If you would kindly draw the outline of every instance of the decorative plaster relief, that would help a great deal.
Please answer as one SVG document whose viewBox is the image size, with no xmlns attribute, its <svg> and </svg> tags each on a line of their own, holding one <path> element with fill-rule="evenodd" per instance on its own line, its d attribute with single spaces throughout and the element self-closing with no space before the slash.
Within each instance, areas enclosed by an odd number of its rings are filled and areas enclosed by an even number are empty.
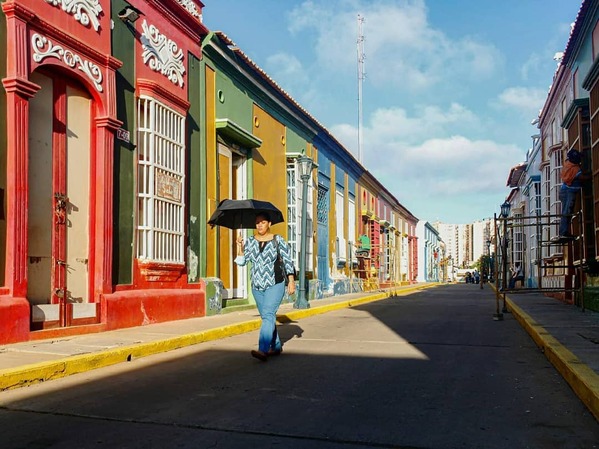
<svg viewBox="0 0 599 449">
<path fill-rule="evenodd" d="M 91 23 L 95 31 L 98 31 L 100 27 L 99 16 L 103 11 L 103 10 L 98 0 L 44 0 L 48 3 L 54 6 L 59 7 L 67 13 L 73 15 L 75 19 L 83 25 L 87 26 Z"/>
<path fill-rule="evenodd" d="M 183 61 L 184 56 L 183 52 L 173 40 L 167 38 L 153 25 L 148 25 L 145 19 L 142 25 L 143 31 L 141 40 L 144 51 L 142 55 L 144 63 L 148 65 L 151 69 L 160 73 L 167 77 L 173 84 L 178 84 L 181 88 L 183 85 L 183 75 L 185 72 Z"/>
<path fill-rule="evenodd" d="M 83 59 L 78 55 L 67 49 L 65 50 L 61 45 L 55 45 L 47 38 L 36 33 L 32 37 L 33 60 L 38 63 L 47 58 L 56 58 L 60 60 L 70 68 L 75 68 L 81 71 L 91 80 L 95 87 L 99 92 L 103 92 L 102 84 L 103 80 L 102 73 L 98 65 Z"/>
<path fill-rule="evenodd" d="M 195 17 L 201 22 L 202 22 L 202 16 L 198 10 L 196 5 L 194 1 L 192 0 L 177 0 L 177 2 L 183 6 L 191 15 Z"/>
</svg>

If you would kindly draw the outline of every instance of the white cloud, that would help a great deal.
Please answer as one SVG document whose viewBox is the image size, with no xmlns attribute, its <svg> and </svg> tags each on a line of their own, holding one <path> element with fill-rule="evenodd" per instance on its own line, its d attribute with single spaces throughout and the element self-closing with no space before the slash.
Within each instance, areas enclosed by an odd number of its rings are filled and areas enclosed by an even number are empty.
<svg viewBox="0 0 599 449">
<path fill-rule="evenodd" d="M 439 195 L 444 197 L 471 192 L 495 192 L 505 189 L 505 180 L 510 167 L 521 157 L 519 148 L 508 145 L 500 145 L 491 141 L 482 140 L 474 141 L 462 136 L 453 136 L 445 139 L 432 139 L 424 142 L 420 145 L 398 150 L 394 158 L 396 164 L 402 166 L 399 171 L 411 185 L 423 188 L 427 195 Z M 382 164 L 373 170 L 379 171 L 387 171 L 387 164 Z"/>
<path fill-rule="evenodd" d="M 419 218 L 432 220 L 438 218 L 440 213 L 449 214 L 448 204 L 472 203 L 469 211 L 465 206 L 460 212 L 462 219 L 470 213 L 472 220 L 490 216 L 506 191 L 506 181 L 510 168 L 525 158 L 522 150 L 514 145 L 505 145 L 486 139 L 473 139 L 457 133 L 460 126 L 471 127 L 477 123 L 477 117 L 469 110 L 458 104 L 452 104 L 445 111 L 435 106 L 420 107 L 416 115 L 411 116 L 403 109 L 383 109 L 375 112 L 369 126 L 364 129 L 363 165 L 409 210 L 418 211 L 425 215 Z M 333 127 L 332 132 L 339 140 L 356 154 L 357 142 L 357 131 L 355 127 L 345 124 Z"/>
<path fill-rule="evenodd" d="M 511 87 L 504 90 L 498 97 L 498 105 L 501 107 L 513 109 L 531 118 L 536 117 L 546 100 L 548 91 L 537 88 L 515 87 Z"/>
<path fill-rule="evenodd" d="M 537 53 L 532 53 L 529 57 L 527 61 L 525 61 L 520 70 L 520 73 L 523 80 L 527 80 L 532 76 L 530 75 L 540 71 L 542 63 L 542 57 Z"/>
<path fill-rule="evenodd" d="M 331 107 L 325 102 L 351 97 L 351 83 L 355 82 L 356 60 L 357 14 L 364 15 L 363 31 L 365 36 L 365 124 L 362 137 L 362 163 L 403 205 L 424 219 L 434 219 L 451 210 L 458 211 L 465 222 L 491 215 L 506 195 L 506 179 L 511 167 L 525 158 L 525 151 L 510 142 L 513 135 L 505 125 L 506 117 L 514 121 L 523 120 L 526 127 L 544 103 L 546 91 L 521 87 L 506 89 L 490 103 L 484 95 L 497 95 L 487 84 L 504 73 L 504 55 L 493 45 L 467 35 L 455 39 L 429 23 L 425 0 L 374 0 L 367 2 L 355 0 L 329 0 L 325 2 L 303 1 L 289 16 L 289 29 L 295 37 L 302 37 L 314 52 L 313 67 L 306 65 L 303 69 L 311 75 L 298 99 L 312 110 L 327 113 Z M 338 112 L 329 131 L 357 157 L 358 131 L 348 115 L 340 119 Z M 315 86 L 329 85 L 327 81 L 337 87 L 335 94 L 329 89 L 311 103 L 304 94 Z M 529 66 L 522 69 L 522 74 L 530 74 L 536 62 L 531 58 Z M 496 122 L 492 115 L 500 113 L 503 121 Z"/>
<path fill-rule="evenodd" d="M 368 78 L 374 85 L 408 90 L 413 89 L 423 90 L 437 84 L 463 79 L 478 80 L 492 76 L 503 62 L 503 57 L 493 45 L 476 42 L 470 38 L 452 39 L 428 23 L 426 6 L 423 0 L 407 0 L 396 2 L 379 0 L 369 2 L 359 10 L 355 1 L 330 1 L 323 5 L 308 1 L 294 9 L 290 16 L 290 30 L 295 33 L 311 33 L 316 30 L 315 48 L 318 64 L 332 71 L 348 73 L 356 67 L 357 14 L 361 13 L 365 18 L 363 29 L 365 37 L 365 67 Z"/>
<path fill-rule="evenodd" d="M 454 136 L 446 138 L 426 140 L 421 145 L 388 147 L 377 151 L 376 155 L 368 152 L 373 149 L 365 149 L 368 168 L 400 202 L 422 219 L 429 220 L 439 219 L 449 222 L 467 222 L 490 216 L 505 196 L 507 175 L 510 168 L 523 158 L 521 150 L 513 145 L 503 145 L 487 140 L 471 140 L 463 136 Z"/>
<path fill-rule="evenodd" d="M 409 115 L 408 111 L 402 108 L 386 108 L 375 110 L 370 116 L 368 123 L 363 132 L 365 141 L 375 142 L 379 145 L 416 145 L 433 137 L 449 136 L 457 132 L 475 127 L 479 125 L 477 116 L 461 104 L 453 103 L 445 110 L 436 105 L 416 106 L 413 116 Z M 341 136 L 348 145 L 348 148 L 355 148 L 349 136 L 357 135 L 357 130 L 353 132 L 355 128 L 349 125 L 344 124 L 336 126 L 332 126 L 332 134 Z"/>
<path fill-rule="evenodd" d="M 281 52 L 276 54 L 269 56 L 266 61 L 267 72 L 270 73 L 272 78 L 276 80 L 284 80 L 287 86 L 296 84 L 303 85 L 307 83 L 309 79 L 301 62 L 297 57 Z"/>
</svg>

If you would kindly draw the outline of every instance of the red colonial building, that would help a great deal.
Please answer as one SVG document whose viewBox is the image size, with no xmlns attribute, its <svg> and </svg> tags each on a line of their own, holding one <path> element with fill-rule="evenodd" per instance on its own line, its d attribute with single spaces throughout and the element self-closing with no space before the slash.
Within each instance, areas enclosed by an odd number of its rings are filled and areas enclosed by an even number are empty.
<svg viewBox="0 0 599 449">
<path fill-rule="evenodd" d="M 191 0 L 132 1 L 82 0 L 10 0 L 2 3 L 3 18 L 0 22 L 0 74 L 4 89 L 0 94 L 1 109 L 6 112 L 0 133 L 0 215 L 0 343 L 109 329 L 201 315 L 205 312 L 204 288 L 197 271 L 198 238 L 191 223 L 196 221 L 193 203 L 201 204 L 194 195 L 202 194 L 196 169 L 191 171 L 192 162 L 200 160 L 200 137 L 194 123 L 200 123 L 200 75 L 201 39 L 207 32 L 201 21 L 202 4 Z"/>
</svg>

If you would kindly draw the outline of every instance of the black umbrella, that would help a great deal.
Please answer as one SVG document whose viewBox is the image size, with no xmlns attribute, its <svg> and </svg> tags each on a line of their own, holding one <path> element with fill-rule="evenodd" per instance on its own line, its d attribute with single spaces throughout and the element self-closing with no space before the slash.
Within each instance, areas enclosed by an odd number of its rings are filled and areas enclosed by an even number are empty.
<svg viewBox="0 0 599 449">
<path fill-rule="evenodd" d="M 255 228 L 255 220 L 257 215 L 263 214 L 269 217 L 269 221 L 273 224 L 279 223 L 284 221 L 282 212 L 270 202 L 252 199 L 238 200 L 225 199 L 221 201 L 217 208 L 212 215 L 208 223 L 213 226 L 217 225 L 226 227 L 232 229 L 240 229 Z"/>
</svg>

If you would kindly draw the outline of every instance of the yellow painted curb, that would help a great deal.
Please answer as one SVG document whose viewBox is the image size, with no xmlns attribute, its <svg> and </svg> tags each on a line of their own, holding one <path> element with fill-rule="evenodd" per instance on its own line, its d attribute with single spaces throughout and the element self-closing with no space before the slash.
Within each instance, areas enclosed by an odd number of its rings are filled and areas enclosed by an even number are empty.
<svg viewBox="0 0 599 449">
<path fill-rule="evenodd" d="M 215 340 L 256 330 L 260 328 L 260 320 L 251 320 L 204 331 L 161 340 L 119 347 L 94 353 L 71 356 L 53 361 L 27 365 L 20 367 L 0 370 L 0 391 L 18 388 L 83 372 L 116 364 L 147 356 L 182 348 L 204 342 Z"/>
<path fill-rule="evenodd" d="M 138 358 L 144 357 L 230 336 L 242 334 L 259 329 L 261 324 L 260 318 L 203 331 L 155 341 L 130 345 L 89 354 L 75 355 L 52 361 L 26 365 L 21 367 L 0 370 L 0 392 L 22 387 L 125 362 Z M 279 321 L 300 319 L 344 308 L 348 308 L 363 304 L 388 298 L 392 296 L 400 296 L 424 289 L 437 286 L 439 284 L 427 284 L 423 285 L 381 292 L 364 297 L 308 309 L 294 310 L 277 316 Z"/>
<path fill-rule="evenodd" d="M 510 300 L 506 296 L 506 301 L 512 314 L 516 319 L 529 334 L 545 355 L 595 417 L 599 421 L 599 375 L 583 363 L 579 359 L 525 312 Z"/>
</svg>

